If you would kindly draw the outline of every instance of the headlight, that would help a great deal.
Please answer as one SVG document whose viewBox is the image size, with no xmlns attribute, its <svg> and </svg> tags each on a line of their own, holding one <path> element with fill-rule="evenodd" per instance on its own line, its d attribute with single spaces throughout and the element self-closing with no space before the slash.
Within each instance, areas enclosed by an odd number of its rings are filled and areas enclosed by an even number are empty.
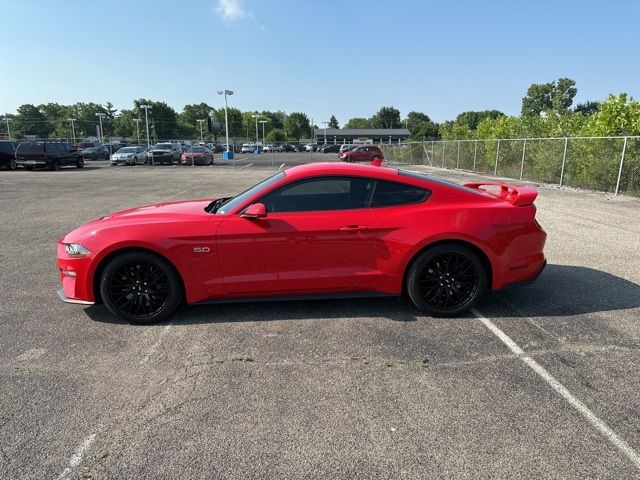
<svg viewBox="0 0 640 480">
<path fill-rule="evenodd" d="M 74 257 L 84 257 L 91 253 L 91 252 L 81 245 L 79 244 L 64 244 L 67 255 Z"/>
</svg>

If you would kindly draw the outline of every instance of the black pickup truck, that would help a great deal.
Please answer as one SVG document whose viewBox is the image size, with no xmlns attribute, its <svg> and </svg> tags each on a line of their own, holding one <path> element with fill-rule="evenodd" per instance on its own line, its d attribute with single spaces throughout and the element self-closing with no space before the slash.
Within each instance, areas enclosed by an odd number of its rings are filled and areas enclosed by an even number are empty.
<svg viewBox="0 0 640 480">
<path fill-rule="evenodd" d="M 58 170 L 63 166 L 73 166 L 80 168 L 84 168 L 84 161 L 78 150 L 73 148 L 69 143 L 63 142 L 33 141 L 27 141 L 19 144 L 16 151 L 16 165 L 24 167 L 27 171 L 37 167 L 44 167 L 54 171 Z"/>
</svg>

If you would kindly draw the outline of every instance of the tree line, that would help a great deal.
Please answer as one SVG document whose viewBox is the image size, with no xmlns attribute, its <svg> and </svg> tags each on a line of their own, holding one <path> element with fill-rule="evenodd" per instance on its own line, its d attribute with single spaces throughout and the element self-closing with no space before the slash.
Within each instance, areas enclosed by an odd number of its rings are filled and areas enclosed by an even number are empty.
<svg viewBox="0 0 640 480">
<path fill-rule="evenodd" d="M 531 85 L 523 98 L 520 116 L 508 116 L 497 110 L 471 111 L 461 112 L 454 120 L 436 123 L 425 112 L 411 111 L 403 119 L 399 110 L 392 106 L 383 106 L 370 117 L 353 117 L 344 124 L 344 128 L 408 128 L 412 140 L 519 138 L 529 137 L 572 136 L 640 135 L 640 104 L 626 94 L 612 95 L 602 101 L 590 101 L 573 106 L 573 101 L 577 93 L 575 81 L 566 77 L 552 82 Z M 204 131 L 207 141 L 224 132 L 224 110 L 204 103 L 185 105 L 179 113 L 165 102 L 142 98 L 134 100 L 132 108 L 119 111 L 109 101 L 105 105 L 94 103 L 21 105 L 14 114 L 8 113 L 3 116 L 9 118 L 12 136 L 17 139 L 30 134 L 42 138 L 68 138 L 72 136 L 71 118 L 75 119 L 74 125 L 77 138 L 96 135 L 97 114 L 103 115 L 104 137 L 136 138 L 137 133 L 135 119 L 142 119 L 139 125 L 140 139 L 146 138 L 145 112 L 141 105 L 150 105 L 149 116 L 150 135 L 152 139 L 198 139 L 200 135 L 200 121 L 212 117 L 213 132 Z M 267 141 L 290 141 L 313 138 L 313 129 L 318 128 L 304 112 L 286 113 L 282 111 L 244 112 L 236 108 L 228 108 L 229 132 L 231 136 L 252 138 L 255 134 L 255 115 L 266 121 L 264 128 Z M 321 122 L 327 128 L 340 128 L 338 120 L 333 114 L 327 123 Z M 262 138 L 262 124 L 259 124 L 259 137 Z"/>
</svg>

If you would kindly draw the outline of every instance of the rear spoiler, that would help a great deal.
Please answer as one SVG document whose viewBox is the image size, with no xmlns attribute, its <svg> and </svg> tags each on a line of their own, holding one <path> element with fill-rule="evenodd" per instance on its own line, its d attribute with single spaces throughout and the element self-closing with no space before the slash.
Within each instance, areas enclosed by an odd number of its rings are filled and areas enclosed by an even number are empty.
<svg viewBox="0 0 640 480">
<path fill-rule="evenodd" d="M 471 182 L 463 184 L 466 187 L 479 190 L 483 192 L 488 193 L 500 199 L 506 200 L 515 206 L 525 206 L 533 204 L 539 192 L 534 188 L 530 187 L 519 186 L 498 182 Z M 487 189 L 482 187 L 499 187 L 499 190 L 492 188 Z"/>
</svg>

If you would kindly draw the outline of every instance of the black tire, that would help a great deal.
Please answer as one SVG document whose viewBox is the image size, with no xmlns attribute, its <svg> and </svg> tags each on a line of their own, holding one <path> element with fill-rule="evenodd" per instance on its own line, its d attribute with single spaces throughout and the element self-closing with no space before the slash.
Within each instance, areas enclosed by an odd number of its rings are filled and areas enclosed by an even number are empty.
<svg viewBox="0 0 640 480">
<path fill-rule="evenodd" d="M 134 166 L 137 165 L 138 159 L 138 158 L 136 155 L 133 160 L 133 164 Z"/>
<path fill-rule="evenodd" d="M 416 307 L 432 316 L 441 317 L 452 317 L 461 315 L 470 310 L 479 300 L 487 289 L 487 273 L 481 259 L 474 251 L 467 247 L 455 244 L 443 244 L 428 249 L 422 253 L 411 263 L 406 280 L 406 288 L 410 299 Z"/>
<path fill-rule="evenodd" d="M 150 324 L 166 319 L 174 313 L 182 301 L 182 284 L 179 277 L 170 264 L 163 259 L 153 254 L 146 252 L 130 252 L 119 255 L 110 261 L 105 268 L 100 278 L 100 291 L 103 302 L 112 313 L 133 323 L 142 324 Z"/>
<path fill-rule="evenodd" d="M 76 161 L 76 166 L 79 170 L 80 169 L 84 167 L 84 160 L 82 158 L 78 158 Z"/>
<path fill-rule="evenodd" d="M 55 171 L 59 171 L 60 169 L 60 161 L 58 160 L 54 160 L 49 166 L 50 170 Z"/>
<path fill-rule="evenodd" d="M 17 169 L 17 164 L 15 158 L 11 158 L 7 167 L 9 170 L 14 171 Z"/>
</svg>

